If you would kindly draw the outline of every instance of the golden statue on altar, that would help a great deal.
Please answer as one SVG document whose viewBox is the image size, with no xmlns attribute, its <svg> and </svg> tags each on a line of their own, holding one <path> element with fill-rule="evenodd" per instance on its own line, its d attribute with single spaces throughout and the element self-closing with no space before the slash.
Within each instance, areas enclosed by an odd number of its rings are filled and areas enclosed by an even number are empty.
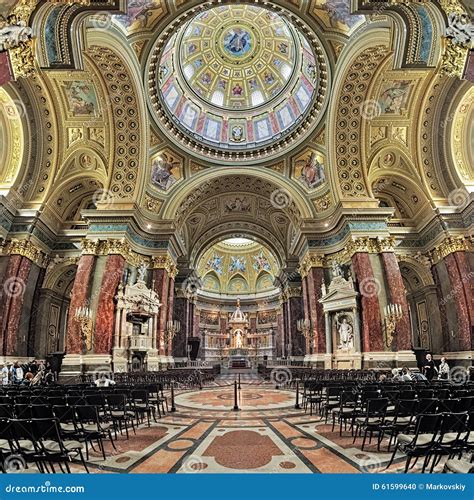
<svg viewBox="0 0 474 500">
<path fill-rule="evenodd" d="M 240 299 L 237 299 L 237 306 L 235 311 L 231 315 L 229 321 L 230 337 L 230 341 L 231 348 L 238 349 L 244 349 L 247 344 L 247 336 L 249 324 L 248 315 L 242 312 L 240 303 Z"/>
</svg>

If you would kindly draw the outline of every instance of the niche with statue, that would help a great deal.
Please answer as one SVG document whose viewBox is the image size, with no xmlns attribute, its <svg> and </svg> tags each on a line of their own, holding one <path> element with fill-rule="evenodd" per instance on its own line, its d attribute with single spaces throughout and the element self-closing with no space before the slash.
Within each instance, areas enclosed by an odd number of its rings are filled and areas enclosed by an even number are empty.
<svg viewBox="0 0 474 500">
<path fill-rule="evenodd" d="M 334 260 L 332 268 L 332 278 L 328 288 L 323 284 L 321 302 L 325 317 L 326 351 L 325 368 L 355 369 L 361 367 L 361 346 L 357 294 L 350 272 L 346 271 L 347 277 L 345 277 L 343 267 Z"/>
</svg>

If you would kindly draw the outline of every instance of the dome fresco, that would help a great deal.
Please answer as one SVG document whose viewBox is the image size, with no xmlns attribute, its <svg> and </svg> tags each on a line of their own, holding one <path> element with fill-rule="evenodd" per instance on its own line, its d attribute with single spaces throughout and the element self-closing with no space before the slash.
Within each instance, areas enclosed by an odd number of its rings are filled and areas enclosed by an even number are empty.
<svg viewBox="0 0 474 500">
<path fill-rule="evenodd" d="M 231 240 L 224 240 L 208 249 L 199 260 L 197 271 L 203 282 L 203 291 L 228 294 L 250 294 L 274 290 L 274 280 L 278 273 L 278 264 L 273 254 L 260 244 L 249 240 L 238 242 Z"/>
<path fill-rule="evenodd" d="M 224 149 L 256 148 L 282 138 L 297 126 L 314 102 L 319 80 L 318 67 L 313 50 L 303 35 L 281 15 L 258 6 L 234 4 L 212 8 L 200 13 L 183 26 L 167 43 L 161 55 L 159 66 L 159 94 L 164 107 L 171 116 L 174 124 L 200 142 Z"/>
</svg>

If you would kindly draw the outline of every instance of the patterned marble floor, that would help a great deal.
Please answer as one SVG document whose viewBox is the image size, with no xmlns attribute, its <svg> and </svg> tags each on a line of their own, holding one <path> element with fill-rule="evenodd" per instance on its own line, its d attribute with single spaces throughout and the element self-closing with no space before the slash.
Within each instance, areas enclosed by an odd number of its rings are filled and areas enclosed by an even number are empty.
<svg viewBox="0 0 474 500">
<path fill-rule="evenodd" d="M 205 388 L 201 391 L 187 391 L 176 395 L 177 412 L 168 414 L 149 427 L 143 424 L 129 440 L 119 436 L 115 451 L 109 443 L 105 444 L 107 458 L 104 462 L 99 452 L 92 452 L 89 461 L 92 473 L 233 473 L 238 472 L 255 473 L 363 473 L 384 472 L 390 456 L 386 451 L 377 452 L 375 443 L 371 443 L 362 453 L 360 449 L 361 439 L 353 445 L 350 432 L 344 432 L 341 438 L 337 429 L 331 433 L 331 426 L 321 421 L 319 415 L 312 416 L 294 408 L 294 392 L 263 385 L 259 386 L 242 383 L 240 411 L 233 411 L 233 390 L 228 387 Z M 404 460 L 400 455 L 387 472 L 403 471 Z M 411 472 L 420 472 L 417 464 Z M 381 450 L 386 450 L 385 440 Z"/>
</svg>

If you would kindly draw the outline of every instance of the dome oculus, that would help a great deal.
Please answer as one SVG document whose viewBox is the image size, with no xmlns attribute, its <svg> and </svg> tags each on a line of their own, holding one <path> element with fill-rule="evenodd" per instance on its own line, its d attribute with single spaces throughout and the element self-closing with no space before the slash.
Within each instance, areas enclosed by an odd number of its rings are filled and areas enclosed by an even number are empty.
<svg viewBox="0 0 474 500">
<path fill-rule="evenodd" d="M 296 131 L 317 101 L 319 111 L 326 84 L 326 73 L 321 68 L 322 52 L 317 56 L 303 34 L 282 15 L 263 7 L 231 3 L 200 12 L 184 24 L 167 42 L 158 58 L 153 58 L 149 68 L 152 104 L 160 117 L 164 117 L 161 107 L 168 117 L 165 121 L 168 129 L 176 129 L 173 135 L 183 138 L 183 132 L 193 142 L 209 150 L 215 149 L 226 155 L 233 151 L 259 151 L 281 141 L 289 134 Z M 309 118 L 313 120 L 315 113 Z"/>
</svg>

